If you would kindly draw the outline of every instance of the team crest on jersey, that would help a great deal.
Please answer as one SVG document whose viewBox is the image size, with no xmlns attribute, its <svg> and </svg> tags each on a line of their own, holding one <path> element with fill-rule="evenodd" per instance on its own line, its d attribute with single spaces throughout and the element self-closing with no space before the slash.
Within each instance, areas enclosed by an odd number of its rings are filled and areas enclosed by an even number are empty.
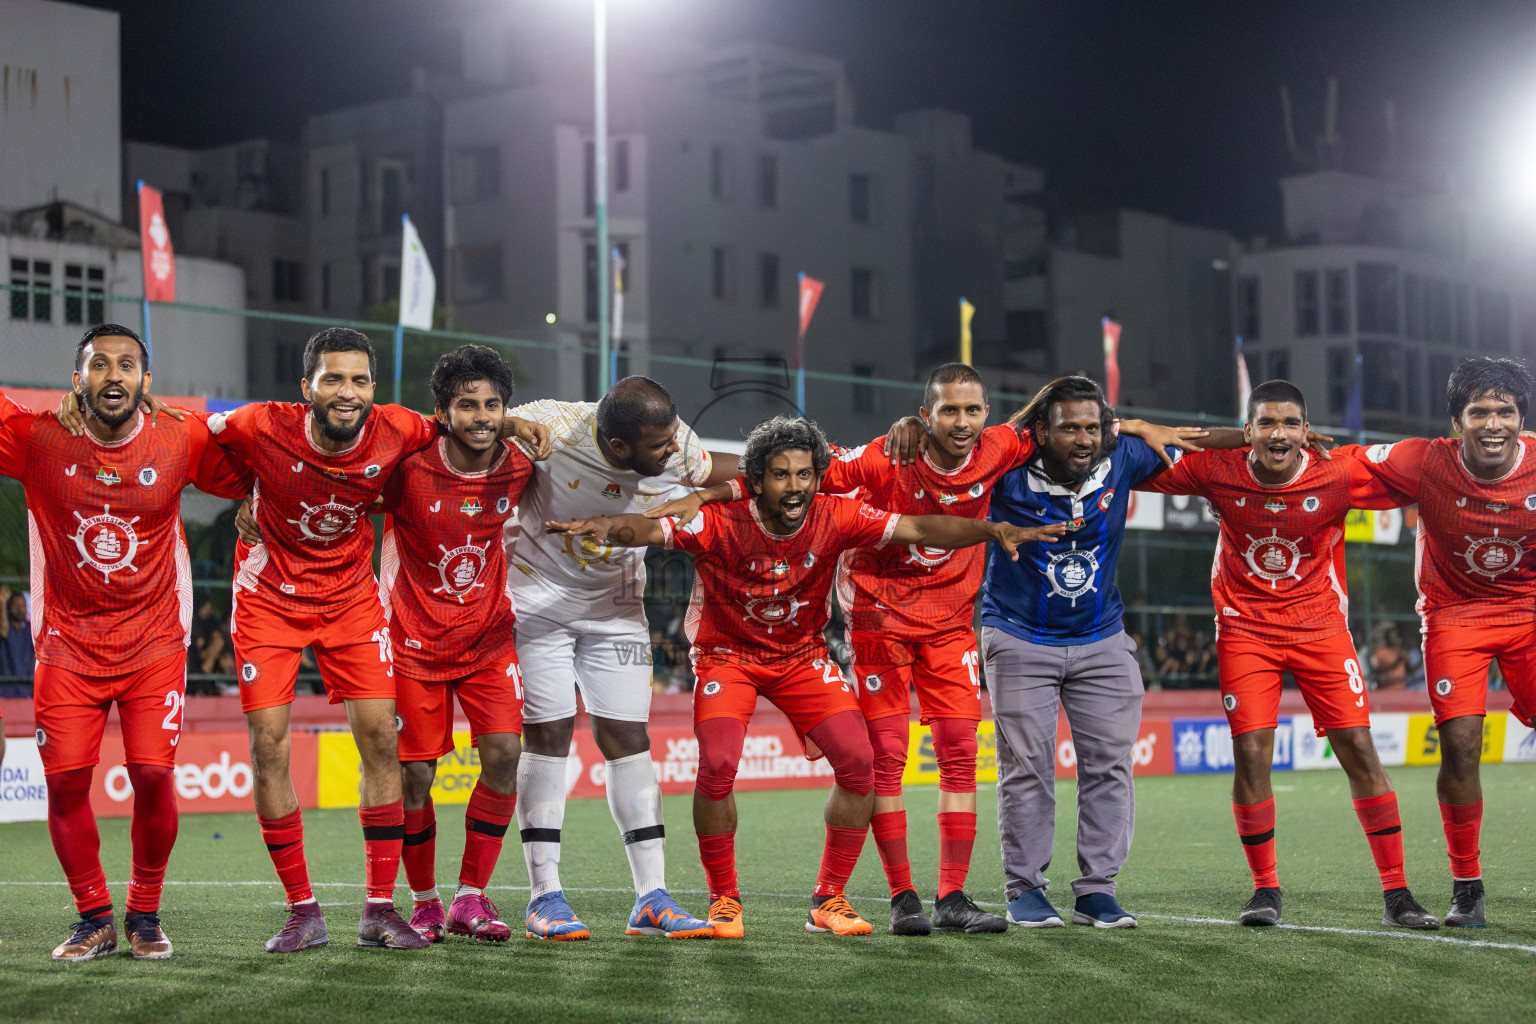
<svg viewBox="0 0 1536 1024">
<path fill-rule="evenodd" d="M 441 585 L 433 590 L 434 594 L 442 593 L 464 604 L 464 596 L 473 590 L 485 586 L 480 578 L 488 560 L 487 552 L 490 544 L 476 545 L 472 536 L 467 536 L 465 545 L 450 550 L 444 545 L 438 545 L 444 556 L 434 566 L 439 574 Z"/>
<path fill-rule="evenodd" d="M 877 694 L 883 690 L 884 684 L 878 674 L 870 674 L 865 677 L 865 687 L 867 692 L 871 694 Z"/>
<path fill-rule="evenodd" d="M 1286 510 L 1288 506 L 1284 500 L 1279 498 L 1272 498 L 1265 502 L 1264 509 L 1272 513 L 1277 514 Z"/>
<path fill-rule="evenodd" d="M 1235 711 L 1238 707 L 1240 702 L 1237 694 L 1229 692 L 1224 694 L 1222 698 L 1224 709 L 1230 713 Z"/>
<path fill-rule="evenodd" d="M 346 474 L 344 470 L 340 469 L 328 469 L 324 471 L 338 480 L 346 481 Z"/>
<path fill-rule="evenodd" d="M 1101 511 L 1108 511 L 1112 503 L 1116 493 L 1113 489 L 1106 489 L 1098 500 L 1097 504 Z"/>
<path fill-rule="evenodd" d="M 601 494 L 606 498 L 613 499 L 618 499 L 622 497 L 622 491 L 620 487 L 617 483 L 608 483 L 605 487 Z"/>
<path fill-rule="evenodd" d="M 1446 677 L 1442 677 L 1436 681 L 1434 689 L 1436 694 L 1442 698 L 1450 696 L 1454 691 L 1455 687 L 1453 679 Z"/>
<path fill-rule="evenodd" d="M 1508 510 L 1510 506 L 1501 500 L 1496 500 L 1486 503 L 1485 508 L 1489 511 L 1497 514 Z"/>
<path fill-rule="evenodd" d="M 985 492 L 985 486 L 980 482 L 978 482 L 971 487 L 967 493 L 970 498 L 974 499 L 982 497 Z"/>
<path fill-rule="evenodd" d="M 1269 582 L 1274 590 L 1279 580 L 1287 578 L 1300 579 L 1299 564 L 1304 555 L 1297 543 L 1273 531 L 1269 534 L 1258 538 L 1248 535 L 1249 545 L 1243 555 L 1249 566 L 1249 575 L 1259 577 Z"/>
<path fill-rule="evenodd" d="M 102 573 L 105 581 L 110 582 L 112 573 L 126 568 L 136 572 L 138 567 L 133 563 L 140 543 L 134 526 L 139 521 L 139 517 L 128 520 L 110 514 L 110 506 L 103 506 L 102 514 L 88 518 L 84 517 L 78 512 L 73 513 L 79 522 L 74 541 L 81 558 L 76 567 L 89 566 Z"/>
<path fill-rule="evenodd" d="M 708 680 L 700 689 L 701 695 L 706 698 L 715 696 L 722 690 L 722 684 L 716 680 Z"/>
<path fill-rule="evenodd" d="M 809 570 L 816 564 L 816 555 L 811 552 L 807 552 L 802 559 L 802 564 L 803 568 Z"/>
<path fill-rule="evenodd" d="M 661 492 L 640 490 L 636 492 L 633 500 L 638 507 L 645 508 L 652 504 L 661 496 Z"/>
<path fill-rule="evenodd" d="M 1527 511 L 1536 512 L 1536 494 L 1530 494 L 1525 497 L 1524 502 L 1524 506 Z"/>
<path fill-rule="evenodd" d="M 799 609 L 805 606 L 805 602 L 799 602 L 791 595 L 775 595 L 767 598 L 748 598 L 744 603 L 744 618 L 767 627 L 768 632 L 772 632 L 775 628 L 793 624 L 797 617 Z"/>
<path fill-rule="evenodd" d="M 942 491 L 937 497 L 937 501 L 942 505 L 946 506 L 954 503 L 959 500 L 956 495 Z"/>
<path fill-rule="evenodd" d="M 1075 532 L 1085 527 L 1086 523 L 1085 517 L 1080 517 L 1067 521 L 1064 525 L 1069 532 Z"/>
<path fill-rule="evenodd" d="M 1043 571 L 1054 595 L 1064 597 L 1075 607 L 1076 600 L 1097 589 L 1095 584 L 1100 565 L 1096 557 L 1097 547 L 1078 549 L 1074 540 L 1070 549 L 1052 554 Z"/>
<path fill-rule="evenodd" d="M 297 526 L 304 538 L 320 543 L 329 543 L 353 531 L 359 516 L 359 509 L 337 501 L 333 493 L 328 501 L 312 506 L 301 500 L 300 505 L 303 510 L 299 519 L 286 521 Z"/>
<path fill-rule="evenodd" d="M 250 661 L 246 661 L 241 664 L 240 671 L 240 678 L 242 683 L 246 685 L 252 685 L 260 679 L 261 673 L 259 665 Z"/>
<path fill-rule="evenodd" d="M 505 515 L 511 508 L 509 496 L 503 496 L 497 499 L 495 507 L 496 514 L 501 515 Z"/>
<path fill-rule="evenodd" d="M 1320 499 L 1314 495 L 1309 495 L 1302 501 L 1302 507 L 1305 512 L 1309 513 L 1313 513 L 1317 512 L 1321 504 Z"/>
<path fill-rule="evenodd" d="M 153 465 L 145 465 L 138 470 L 136 478 L 139 485 L 146 488 L 154 486 L 158 480 L 158 471 Z"/>
<path fill-rule="evenodd" d="M 953 550 L 928 547 L 914 544 L 908 546 L 908 554 L 907 563 L 919 565 L 928 568 L 932 568 L 942 564 L 952 556 Z"/>
<path fill-rule="evenodd" d="M 483 506 L 476 499 L 470 498 L 465 498 L 460 508 L 460 512 L 471 518 L 478 516 L 483 510 Z"/>
<path fill-rule="evenodd" d="M 606 563 L 614 550 L 610 545 L 586 536 L 577 537 L 565 536 L 564 541 L 564 548 L 567 554 L 574 559 L 583 571 L 594 563 Z"/>
<path fill-rule="evenodd" d="M 1469 543 L 1466 550 L 1459 553 L 1466 561 L 1470 573 L 1493 579 L 1515 568 L 1523 557 L 1523 542 L 1527 537 L 1512 538 L 1499 536 L 1499 532 L 1496 528 L 1491 537 L 1475 539 L 1468 536 L 1463 538 Z"/>
<path fill-rule="evenodd" d="M 380 475 L 382 468 L 380 464 L 374 463 L 366 466 L 363 472 L 364 479 L 374 479 Z"/>
<path fill-rule="evenodd" d="M 106 466 L 100 466 L 95 478 L 97 483 L 109 486 L 119 485 L 122 481 L 120 476 L 116 467 Z"/>
</svg>

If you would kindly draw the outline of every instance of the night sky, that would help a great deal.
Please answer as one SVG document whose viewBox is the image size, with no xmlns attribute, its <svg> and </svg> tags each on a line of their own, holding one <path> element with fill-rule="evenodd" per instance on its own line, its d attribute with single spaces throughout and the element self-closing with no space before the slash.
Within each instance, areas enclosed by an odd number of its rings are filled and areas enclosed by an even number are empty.
<svg viewBox="0 0 1536 1024">
<path fill-rule="evenodd" d="M 615 54 L 638 32 L 677 33 L 712 41 L 761 40 L 823 53 L 846 60 L 861 122 L 883 128 L 900 111 L 921 105 L 954 108 L 972 115 L 976 141 L 986 149 L 1043 167 L 1054 194 L 1072 204 L 1116 203 L 1250 236 L 1278 232 L 1278 176 L 1296 169 L 1284 142 L 1277 89 L 1290 85 L 1303 148 L 1321 131 L 1326 77 L 1340 77 L 1345 167 L 1374 173 L 1386 155 L 1383 100 L 1397 101 L 1402 175 L 1424 182 L 1484 175 L 1496 142 L 1518 128 L 1536 134 L 1536 4 L 1466 0 L 1149 2 L 920 0 L 610 0 Z M 406 91 L 412 64 L 450 71 L 459 63 L 455 14 L 490 6 L 509 11 L 534 34 L 551 32 L 579 48 L 590 30 L 589 5 L 579 0 L 125 0 L 98 0 L 94 5 L 122 11 L 124 136 L 182 146 L 214 145 L 254 136 L 296 137 L 307 115 Z"/>
</svg>

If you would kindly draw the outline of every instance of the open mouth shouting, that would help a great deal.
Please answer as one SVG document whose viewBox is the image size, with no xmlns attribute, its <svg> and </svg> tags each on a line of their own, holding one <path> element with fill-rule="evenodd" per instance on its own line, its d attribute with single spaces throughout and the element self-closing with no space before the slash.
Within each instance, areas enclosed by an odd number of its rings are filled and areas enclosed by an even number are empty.
<svg viewBox="0 0 1536 1024">
<path fill-rule="evenodd" d="M 781 498 L 779 505 L 779 518 L 786 523 L 797 523 L 803 520 L 808 504 L 806 495 L 799 493 L 795 494 L 788 494 Z"/>
</svg>

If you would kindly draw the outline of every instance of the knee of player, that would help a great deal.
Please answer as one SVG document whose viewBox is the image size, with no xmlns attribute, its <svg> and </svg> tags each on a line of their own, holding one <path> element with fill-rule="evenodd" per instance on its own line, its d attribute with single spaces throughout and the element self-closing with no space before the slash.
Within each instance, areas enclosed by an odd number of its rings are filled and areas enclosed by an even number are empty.
<svg viewBox="0 0 1536 1024">
<path fill-rule="evenodd" d="M 595 739 L 606 760 L 616 760 L 649 750 L 650 744 L 647 722 L 628 722 L 593 717 L 592 721 Z"/>
<path fill-rule="evenodd" d="M 515 790 L 518 766 L 521 752 L 519 744 L 488 743 L 482 738 L 480 749 L 481 776 L 496 792 L 509 793 Z"/>
</svg>

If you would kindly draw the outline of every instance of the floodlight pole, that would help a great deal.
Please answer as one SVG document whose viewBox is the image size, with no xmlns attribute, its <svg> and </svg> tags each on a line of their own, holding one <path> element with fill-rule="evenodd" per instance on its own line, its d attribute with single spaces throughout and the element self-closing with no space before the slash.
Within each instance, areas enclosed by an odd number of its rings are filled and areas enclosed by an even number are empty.
<svg viewBox="0 0 1536 1024">
<path fill-rule="evenodd" d="M 607 151 L 608 121 L 607 98 L 607 0 L 594 0 L 594 74 L 595 82 L 594 181 L 594 198 L 596 230 L 596 281 L 598 293 L 598 389 L 600 398 L 611 386 L 611 290 L 612 275 L 610 251 L 611 247 L 608 217 L 608 172 Z"/>
</svg>

